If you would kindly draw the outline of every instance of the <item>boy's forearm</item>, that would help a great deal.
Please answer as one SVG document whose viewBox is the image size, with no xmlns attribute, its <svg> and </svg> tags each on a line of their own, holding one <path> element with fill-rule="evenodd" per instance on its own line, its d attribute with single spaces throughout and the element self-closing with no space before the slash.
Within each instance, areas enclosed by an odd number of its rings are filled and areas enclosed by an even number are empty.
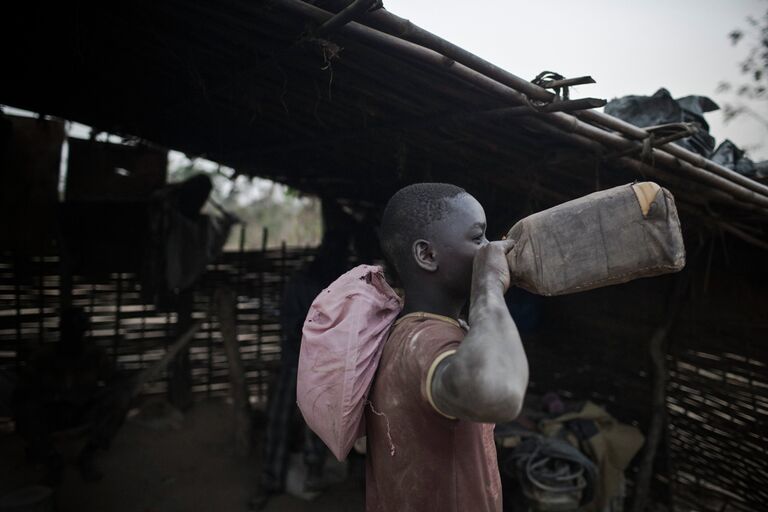
<svg viewBox="0 0 768 512">
<path fill-rule="evenodd" d="M 468 357 L 475 361 L 478 370 L 484 373 L 488 379 L 501 381 L 507 385 L 506 390 L 520 397 L 524 395 L 528 380 L 528 366 L 526 357 L 517 328 L 504 299 L 502 289 L 491 289 L 477 294 L 473 294 L 473 301 L 470 305 L 469 318 L 470 331 L 462 344 L 462 349 L 466 349 Z M 463 356 L 460 349 L 456 356 Z"/>
<path fill-rule="evenodd" d="M 469 315 L 470 330 L 457 352 L 446 364 L 438 388 L 443 387 L 438 393 L 441 403 L 457 416 L 478 421 L 495 422 L 511 420 L 519 413 L 528 380 L 528 368 L 526 356 L 516 327 L 503 298 L 503 286 L 481 286 L 473 286 Z"/>
</svg>

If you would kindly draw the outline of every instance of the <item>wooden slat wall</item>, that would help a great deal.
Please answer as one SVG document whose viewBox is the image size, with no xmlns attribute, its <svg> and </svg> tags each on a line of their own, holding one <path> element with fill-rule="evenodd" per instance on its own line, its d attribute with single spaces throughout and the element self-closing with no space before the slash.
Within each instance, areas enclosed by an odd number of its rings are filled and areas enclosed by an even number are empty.
<svg viewBox="0 0 768 512">
<path fill-rule="evenodd" d="M 668 340 L 667 431 L 657 453 L 653 501 L 673 506 L 670 510 L 693 511 L 764 511 L 768 502 L 768 305 L 768 274 L 764 254 L 735 244 L 724 247 L 717 244 L 714 259 L 691 259 L 687 272 L 691 272 L 692 287 Z M 647 430 L 651 415 L 651 378 L 649 343 L 655 329 L 668 319 L 669 296 L 675 276 L 665 276 L 568 296 L 538 300 L 542 319 L 533 331 L 521 334 L 530 359 L 532 387 L 535 392 L 557 391 L 567 398 L 596 401 L 621 421 Z M 632 479 L 636 468 L 632 467 L 627 475 Z"/>
<path fill-rule="evenodd" d="M 692 297 L 684 306 L 670 339 L 668 397 L 669 427 L 656 461 L 655 501 L 672 505 L 674 510 L 731 511 L 758 511 L 768 500 L 768 324 L 765 317 L 768 306 L 766 271 L 755 271 L 762 255 L 753 259 L 730 251 L 728 262 L 712 268 L 694 268 Z M 531 387 L 534 392 L 559 391 L 565 398 L 590 399 L 607 407 L 619 420 L 646 429 L 650 418 L 650 376 L 647 342 L 665 317 L 672 275 L 569 296 L 535 300 L 541 319 L 522 334 L 531 363 Z M 205 321 L 191 348 L 194 392 L 216 395 L 228 393 L 227 365 L 216 321 L 209 318 L 211 291 L 225 283 L 238 291 L 238 334 L 251 391 L 257 402 L 265 402 L 269 381 L 279 361 L 279 300 L 286 278 L 313 254 L 312 249 L 288 249 L 225 254 L 209 270 L 196 291 L 193 317 Z M 136 371 L 161 356 L 164 347 L 175 334 L 175 314 L 159 311 L 142 299 L 135 275 L 113 274 L 99 279 L 75 277 L 74 301 L 93 314 L 93 338 L 112 355 L 117 367 Z M 15 352 L 57 339 L 58 265 L 56 258 L 32 258 L 17 280 L 12 258 L 6 254 L 0 261 L 0 366 L 13 368 Z M 167 388 L 164 377 L 147 385 L 146 393 L 159 393 Z"/>
<path fill-rule="evenodd" d="M 764 320 L 765 308 L 760 312 L 754 309 L 766 301 L 752 301 L 749 292 L 730 295 L 720 294 L 719 299 L 734 300 L 730 308 L 718 301 L 706 309 L 689 308 L 688 331 L 681 333 L 681 342 L 673 346 L 669 356 L 670 377 L 667 403 L 671 427 L 669 431 L 669 449 L 672 455 L 673 484 L 678 505 L 692 509 L 742 511 L 764 510 L 768 500 L 768 370 L 768 323 Z M 728 318 L 736 309 L 742 312 L 741 320 L 731 323 Z"/>
<path fill-rule="evenodd" d="M 211 298 L 214 290 L 221 285 L 233 286 L 238 295 L 238 337 L 253 399 L 262 404 L 266 399 L 268 382 L 277 367 L 280 347 L 279 304 L 284 284 L 293 272 L 314 254 L 314 249 L 284 248 L 264 251 L 224 253 L 209 269 L 195 289 L 193 318 L 203 322 L 191 346 L 193 392 L 212 394 L 229 393 L 228 369 L 217 320 L 211 317 Z M 176 337 L 176 312 L 159 310 L 142 296 L 140 284 L 133 273 L 114 273 L 99 277 L 73 276 L 73 305 L 83 306 L 92 318 L 91 338 L 111 356 L 117 368 L 128 371 L 138 371 L 162 356 L 165 346 Z M 15 266 L 13 256 L 5 254 L 0 259 L 0 368 L 13 370 L 18 363 L 16 353 L 21 351 L 21 361 L 32 350 L 44 343 L 53 343 L 58 339 L 59 281 L 58 257 L 32 258 Z M 146 393 L 161 393 L 167 388 L 164 377 L 147 385 Z"/>
</svg>

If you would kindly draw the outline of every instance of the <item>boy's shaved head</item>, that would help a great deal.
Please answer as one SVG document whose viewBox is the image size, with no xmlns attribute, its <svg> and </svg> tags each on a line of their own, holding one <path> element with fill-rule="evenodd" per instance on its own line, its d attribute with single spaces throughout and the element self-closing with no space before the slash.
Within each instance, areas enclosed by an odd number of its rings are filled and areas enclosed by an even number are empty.
<svg viewBox="0 0 768 512">
<path fill-rule="evenodd" d="M 467 192 L 463 189 L 454 185 L 442 183 L 419 183 L 405 187 L 394 194 L 390 199 L 383 213 L 380 234 L 380 241 L 384 254 L 400 273 L 404 270 L 403 266 L 411 256 L 412 243 L 417 239 L 428 238 L 428 227 L 434 222 L 442 219 L 448 211 L 450 199 Z"/>
</svg>

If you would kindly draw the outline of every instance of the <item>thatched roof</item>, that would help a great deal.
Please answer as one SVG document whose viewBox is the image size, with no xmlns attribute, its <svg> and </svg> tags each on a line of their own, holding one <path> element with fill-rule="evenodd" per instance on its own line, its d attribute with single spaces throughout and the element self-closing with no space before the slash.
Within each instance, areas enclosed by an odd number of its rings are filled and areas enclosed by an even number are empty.
<svg viewBox="0 0 768 512">
<path fill-rule="evenodd" d="M 604 187 L 642 178 L 653 178 L 672 190 L 686 215 L 700 225 L 717 226 L 760 245 L 767 242 L 768 188 L 669 143 L 653 150 L 647 132 L 595 111 L 543 113 L 534 110 L 552 101 L 553 93 L 496 67 L 382 9 L 355 15 L 356 20 L 318 33 L 318 26 L 348 4 L 348 0 L 321 0 L 312 5 L 298 0 L 208 0 L 195 2 L 106 2 L 70 5 L 60 3 L 42 10 L 25 4 L 9 31 L 11 54 L 0 89 L 1 103 L 82 122 L 101 130 L 138 138 L 220 162 L 244 173 L 270 178 L 308 192 L 340 197 L 359 204 L 380 204 L 402 184 L 423 180 L 450 181 L 466 187 L 497 212 L 498 228 L 517 216 Z"/>
</svg>

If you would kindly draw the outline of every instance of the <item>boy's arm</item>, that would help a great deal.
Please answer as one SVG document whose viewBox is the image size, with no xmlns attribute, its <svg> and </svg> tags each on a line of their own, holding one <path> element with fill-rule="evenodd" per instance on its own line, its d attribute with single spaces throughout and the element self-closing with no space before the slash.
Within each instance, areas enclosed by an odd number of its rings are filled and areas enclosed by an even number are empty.
<svg viewBox="0 0 768 512">
<path fill-rule="evenodd" d="M 455 353 L 443 359 L 437 366 L 431 379 L 427 384 L 432 399 L 437 410 L 447 416 L 485 423 L 498 423 L 512 420 L 519 414 L 528 382 L 528 362 L 516 326 L 508 310 L 503 296 L 510 284 L 510 273 L 505 255 L 513 246 L 513 241 L 506 240 L 499 242 L 491 242 L 479 250 L 474 261 L 469 316 L 470 330 Z"/>
</svg>

